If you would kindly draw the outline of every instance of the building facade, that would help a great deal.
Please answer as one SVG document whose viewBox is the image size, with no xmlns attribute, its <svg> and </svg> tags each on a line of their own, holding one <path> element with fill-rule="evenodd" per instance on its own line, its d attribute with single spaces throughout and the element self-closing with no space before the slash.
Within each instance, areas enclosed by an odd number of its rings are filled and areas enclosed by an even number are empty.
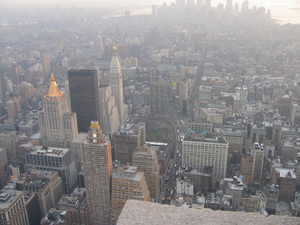
<svg viewBox="0 0 300 225">
<path fill-rule="evenodd" d="M 257 143 L 255 143 L 253 147 L 252 153 L 253 157 L 252 177 L 252 183 L 259 183 L 261 182 L 263 166 L 264 162 L 264 147 Z"/>
<path fill-rule="evenodd" d="M 198 172 L 204 172 L 205 166 L 212 166 L 213 170 L 212 175 L 214 180 L 219 180 L 223 179 L 226 175 L 227 164 L 228 144 L 226 140 L 222 137 L 207 138 L 196 134 L 191 133 L 186 136 L 182 143 L 182 165 L 185 166 L 191 167 L 198 170 Z"/>
<path fill-rule="evenodd" d="M 5 188 L 1 190 L 0 199 L 0 224 L 7 225 L 29 225 L 29 222 L 26 209 L 25 199 L 23 193 L 20 191 L 13 190 Z"/>
<path fill-rule="evenodd" d="M 51 147 L 51 148 L 39 146 L 36 146 L 32 148 L 31 147 L 30 151 L 25 154 L 26 163 L 25 165 L 25 169 L 28 170 L 32 169 L 52 171 L 57 171 L 63 182 L 64 192 L 67 193 L 71 193 L 77 183 L 77 171 L 74 158 L 72 153 L 71 153 L 70 149 L 64 148 L 57 148 Z"/>
<path fill-rule="evenodd" d="M 99 85 L 99 89 L 100 111 L 100 122 L 103 133 L 112 137 L 113 133 L 118 129 L 120 122 L 119 123 L 119 119 L 118 109 L 115 100 L 115 98 L 112 93 L 112 89 L 110 85 L 106 84 L 101 84 Z"/>
<path fill-rule="evenodd" d="M 97 70 L 85 70 L 72 70 L 68 71 L 69 88 L 71 107 L 72 111 L 76 112 L 77 116 L 78 132 L 88 132 L 91 121 L 99 121 L 100 119 L 99 97 L 98 86 L 99 81 L 98 74 Z"/>
<path fill-rule="evenodd" d="M 44 146 L 57 147 L 65 148 L 70 146 L 71 141 L 78 135 L 77 120 L 76 113 L 70 111 L 65 93 L 61 92 L 52 73 L 51 80 L 48 92 L 44 97 L 44 107 L 43 111 L 39 112 L 39 124 L 42 142 Z"/>
<path fill-rule="evenodd" d="M 121 161 L 124 162 L 132 162 L 132 156 L 136 148 L 140 148 L 146 141 L 146 124 L 143 122 L 141 122 L 137 124 L 126 124 L 122 125 L 120 129 L 114 133 L 113 139 L 114 143 L 114 148 L 115 160 Z"/>
<path fill-rule="evenodd" d="M 40 211 L 42 216 L 45 216 L 50 208 L 54 208 L 63 194 L 63 186 L 61 177 L 59 177 L 58 172 L 52 171 L 46 171 L 32 170 L 27 178 L 21 178 L 16 182 L 22 186 L 22 190 L 26 193 L 30 192 L 36 195 L 39 206 Z"/>
<path fill-rule="evenodd" d="M 111 224 L 111 183 L 112 167 L 111 148 L 111 144 L 109 140 L 104 136 L 99 125 L 98 121 L 91 121 L 90 129 L 87 140 L 83 144 L 83 150 L 82 154 L 83 158 L 84 173 L 85 183 L 87 198 L 87 202 L 89 214 L 89 220 L 92 225 L 98 225 Z"/>
<path fill-rule="evenodd" d="M 145 145 L 137 149 L 135 153 L 133 153 L 132 161 L 132 165 L 138 167 L 138 171 L 140 171 L 144 172 L 146 180 L 150 194 L 150 197 L 155 200 L 159 197 L 160 189 L 160 176 L 158 160 L 156 153 L 150 144 L 146 144 Z"/>
<path fill-rule="evenodd" d="M 160 80 L 161 81 L 155 81 L 151 82 L 150 87 L 150 108 L 151 114 L 160 115 L 166 115 L 167 113 L 167 107 L 168 91 L 168 87 L 166 83 L 164 81 Z"/>
<path fill-rule="evenodd" d="M 120 126 L 121 125 L 128 119 L 128 107 L 124 102 L 123 80 L 123 76 L 119 59 L 116 47 L 113 47 L 113 53 L 111 62 L 110 67 L 110 72 L 109 77 L 113 95 L 115 98 L 116 104 L 118 109 Z"/>
<path fill-rule="evenodd" d="M 111 195 L 112 203 L 112 223 L 114 224 L 116 223 L 121 212 L 127 200 L 131 199 L 143 201 L 150 201 L 150 195 L 144 174 L 144 172 L 138 172 L 137 167 L 131 166 L 118 167 L 117 170 L 113 172 L 112 179 L 112 197 Z"/>
</svg>

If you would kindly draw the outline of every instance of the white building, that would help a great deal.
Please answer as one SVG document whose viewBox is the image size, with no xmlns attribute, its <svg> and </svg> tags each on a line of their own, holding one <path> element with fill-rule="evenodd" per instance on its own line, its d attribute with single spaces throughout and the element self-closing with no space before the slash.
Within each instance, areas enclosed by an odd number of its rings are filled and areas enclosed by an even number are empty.
<svg viewBox="0 0 300 225">
<path fill-rule="evenodd" d="M 194 182 L 190 181 L 192 180 L 183 179 L 179 179 L 178 177 L 176 185 L 176 190 L 178 194 L 180 194 L 193 195 L 194 189 Z"/>
<path fill-rule="evenodd" d="M 51 80 L 48 92 L 44 97 L 44 110 L 39 113 L 39 125 L 41 134 L 41 138 L 44 146 L 59 147 L 70 147 L 71 140 L 72 140 L 78 135 L 77 118 L 76 113 L 72 112 L 69 108 L 67 97 L 65 93 L 61 92 L 52 73 Z"/>
<path fill-rule="evenodd" d="M 99 106 L 101 110 L 100 111 L 100 121 L 102 132 L 106 135 L 112 136 L 113 133 L 117 130 L 120 123 L 120 119 L 118 111 L 118 108 L 116 104 L 115 98 L 113 95 L 111 86 L 107 84 L 100 84 L 99 87 Z"/>
<path fill-rule="evenodd" d="M 248 95 L 248 90 L 247 86 L 243 85 L 245 86 L 240 87 L 236 87 L 236 93 L 238 93 L 240 97 L 240 102 L 241 104 L 245 104 L 247 103 Z"/>
<path fill-rule="evenodd" d="M 227 141 L 222 137 L 207 138 L 195 133 L 191 132 L 186 136 L 182 143 L 182 165 L 185 166 L 191 167 L 198 170 L 198 172 L 204 172 L 204 168 L 207 166 L 213 167 L 213 171 L 212 175 L 214 180 L 219 180 L 223 179 L 226 175 L 227 162 L 228 148 L 229 146 Z"/>
<path fill-rule="evenodd" d="M 112 92 L 115 99 L 118 110 L 119 115 L 119 119 L 120 125 L 126 121 L 128 117 L 128 106 L 124 103 L 123 82 L 123 78 L 120 61 L 119 60 L 116 47 L 114 47 L 113 50 L 113 54 L 110 66 L 110 76 L 109 74 L 110 80 L 110 84 L 112 88 Z"/>
</svg>

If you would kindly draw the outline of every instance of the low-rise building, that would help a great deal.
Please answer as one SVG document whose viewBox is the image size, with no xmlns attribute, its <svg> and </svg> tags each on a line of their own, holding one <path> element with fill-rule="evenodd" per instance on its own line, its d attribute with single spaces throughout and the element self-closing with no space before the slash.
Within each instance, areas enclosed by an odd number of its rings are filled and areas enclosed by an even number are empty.
<svg viewBox="0 0 300 225">
<path fill-rule="evenodd" d="M 144 201 L 150 201 L 150 195 L 144 174 L 144 172 L 138 172 L 137 167 L 131 166 L 123 166 L 118 168 L 113 172 L 112 177 L 112 192 L 111 196 L 112 218 L 112 223 L 116 223 L 121 212 L 125 204 L 128 199 L 132 199 Z"/>
<path fill-rule="evenodd" d="M 246 212 L 255 212 L 258 210 L 260 210 L 265 209 L 266 205 L 267 198 L 263 192 L 259 191 L 255 191 L 251 192 L 244 190 L 243 196 L 241 200 L 241 205 L 245 207 Z"/>
<path fill-rule="evenodd" d="M 178 194 L 180 194 L 193 195 L 194 193 L 194 182 L 193 182 L 190 180 L 184 178 L 182 179 L 178 178 L 176 184 L 176 190 Z"/>
<path fill-rule="evenodd" d="M 221 208 L 221 199 L 220 195 L 214 194 L 216 193 L 208 193 L 206 196 L 204 206 L 206 208 L 210 208 L 214 210 L 220 210 Z"/>
<path fill-rule="evenodd" d="M 62 196 L 57 205 L 57 209 L 65 211 L 67 211 L 67 215 L 65 218 L 66 222 L 70 222 L 69 223 L 74 225 L 89 224 L 88 217 L 86 197 L 86 192 L 84 188 L 76 188 L 73 192 L 72 194 L 67 194 Z"/>
<path fill-rule="evenodd" d="M 279 191 L 278 188 L 276 188 L 275 184 L 271 184 L 273 185 L 268 185 L 264 186 L 263 191 L 267 198 L 266 204 L 266 208 L 265 208 L 268 213 L 276 214 L 275 213 L 276 209 L 279 195 Z"/>
<path fill-rule="evenodd" d="M 36 194 L 38 202 L 40 211 L 42 216 L 45 216 L 50 208 L 54 208 L 63 194 L 63 189 L 62 180 L 60 176 L 59 178 L 58 172 L 54 171 L 32 170 L 25 176 L 27 177 L 22 177 L 17 181 L 18 189 L 22 190 L 26 193 L 30 192 Z"/>
<path fill-rule="evenodd" d="M 19 128 L 19 132 L 22 133 L 24 133 L 29 137 L 35 134 L 39 129 L 39 125 L 38 118 L 34 117 L 32 119 L 27 122 L 23 122 L 23 121 L 18 124 Z"/>
<path fill-rule="evenodd" d="M 28 151 L 25 156 L 26 158 L 26 163 L 25 167 L 27 171 L 33 168 L 38 170 L 57 171 L 62 179 L 65 193 L 71 193 L 77 182 L 77 170 L 75 165 L 75 161 L 71 152 L 69 148 L 58 148 L 50 147 L 36 146 L 31 148 L 29 153 Z"/>
<path fill-rule="evenodd" d="M 11 189 L 2 188 L 0 196 L 0 222 L 1 224 L 10 225 L 29 225 L 28 215 L 27 214 L 25 200 L 23 193 L 23 192 Z"/>
<path fill-rule="evenodd" d="M 209 171 L 202 173 L 200 173 L 196 170 L 188 168 L 184 169 L 183 168 L 179 168 L 179 172 L 178 175 L 180 178 L 185 177 L 192 181 L 194 184 L 194 192 L 198 192 L 199 191 L 204 194 L 211 192 L 212 184 L 212 175 Z"/>
</svg>

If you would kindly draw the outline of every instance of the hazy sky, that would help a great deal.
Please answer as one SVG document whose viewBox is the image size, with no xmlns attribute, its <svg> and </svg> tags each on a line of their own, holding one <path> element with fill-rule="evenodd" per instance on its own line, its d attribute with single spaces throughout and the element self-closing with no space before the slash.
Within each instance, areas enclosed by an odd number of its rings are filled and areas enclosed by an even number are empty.
<svg viewBox="0 0 300 225">
<path fill-rule="evenodd" d="M 93 4 L 112 5 L 123 4 L 121 5 L 130 4 L 140 4 L 147 3 L 151 4 L 156 3 L 161 3 L 165 2 L 168 4 L 177 0 L 121 0 L 0 0 L 0 4 L 23 4 L 21 5 L 32 3 L 39 5 L 46 4 L 81 4 L 79 5 L 86 4 Z M 270 6 L 278 4 L 279 6 L 283 4 L 285 5 L 288 4 L 300 4 L 300 0 L 248 0 L 250 5 L 266 6 Z M 226 3 L 226 0 L 211 0 L 213 6 L 214 6 L 219 3 Z M 241 3 L 245 1 L 246 0 L 233 0 L 233 3 Z M 196 3 L 197 0 L 195 0 Z M 205 0 L 203 0 L 204 3 Z"/>
<path fill-rule="evenodd" d="M 153 4 L 161 6 L 164 1 L 169 5 L 177 0 L 0 0 L 0 11 L 3 10 L 12 5 L 17 5 L 21 6 L 27 5 L 41 7 L 41 5 L 62 6 L 87 6 L 100 7 L 98 8 L 109 6 L 123 6 L 127 5 L 132 6 L 142 5 L 149 6 Z M 251 8 L 255 5 L 259 7 L 264 7 L 271 10 L 272 18 L 280 20 L 284 23 L 290 22 L 291 23 L 300 23 L 300 0 L 248 0 L 250 8 Z M 218 3 L 226 4 L 226 0 L 210 0 L 213 7 L 217 6 Z M 238 3 L 240 4 L 246 0 L 233 0 L 233 4 Z M 197 2 L 197 0 L 194 1 Z M 205 2 L 205 0 L 202 1 Z"/>
</svg>

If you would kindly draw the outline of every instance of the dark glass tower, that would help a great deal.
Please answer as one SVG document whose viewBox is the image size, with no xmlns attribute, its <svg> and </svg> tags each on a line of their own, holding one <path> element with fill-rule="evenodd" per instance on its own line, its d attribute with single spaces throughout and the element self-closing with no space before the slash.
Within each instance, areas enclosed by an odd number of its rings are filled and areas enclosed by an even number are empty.
<svg viewBox="0 0 300 225">
<path fill-rule="evenodd" d="M 72 111 L 77 113 L 77 117 L 78 129 L 79 132 L 87 132 L 89 129 L 91 121 L 100 121 L 99 104 L 98 81 L 98 77 L 97 70 L 87 70 L 83 69 L 81 70 L 72 70 L 68 71 L 69 89 L 70 95 L 71 107 Z"/>
</svg>

